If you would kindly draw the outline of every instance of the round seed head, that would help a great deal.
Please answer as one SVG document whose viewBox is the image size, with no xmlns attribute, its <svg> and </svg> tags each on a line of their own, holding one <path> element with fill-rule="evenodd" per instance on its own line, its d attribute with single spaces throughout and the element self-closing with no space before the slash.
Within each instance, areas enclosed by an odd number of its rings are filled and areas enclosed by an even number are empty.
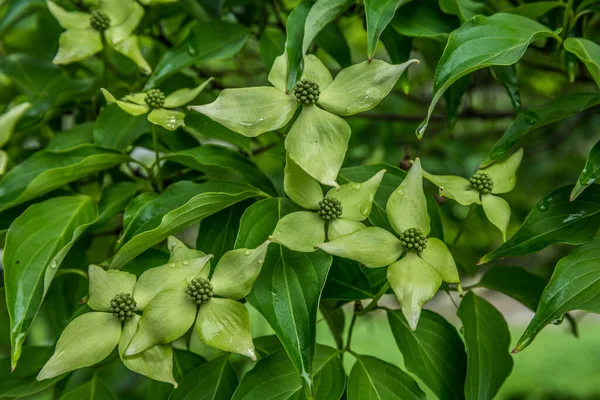
<svg viewBox="0 0 600 400">
<path fill-rule="evenodd" d="M 213 294 L 213 287 L 209 280 L 203 278 L 199 278 L 191 281 L 187 289 L 187 294 L 198 304 L 206 303 L 212 298 Z"/>
<path fill-rule="evenodd" d="M 147 93 L 144 99 L 147 105 L 154 109 L 163 107 L 165 100 L 165 96 L 161 90 L 157 89 L 152 89 L 147 92 Z"/>
<path fill-rule="evenodd" d="M 490 175 L 484 172 L 478 172 L 469 179 L 472 188 L 478 191 L 483 194 L 489 194 L 493 189 L 494 185 Z"/>
<path fill-rule="evenodd" d="M 98 31 L 102 32 L 110 27 L 110 17 L 105 13 L 101 11 L 97 10 L 92 10 L 90 14 L 90 26 L 94 29 Z"/>
<path fill-rule="evenodd" d="M 427 238 L 421 230 L 417 228 L 411 228 L 404 231 L 400 237 L 401 245 L 407 250 L 411 250 L 420 253 L 426 248 Z"/>
<path fill-rule="evenodd" d="M 114 316 L 122 321 L 127 321 L 132 317 L 135 312 L 137 304 L 130 293 L 120 293 L 113 297 L 113 298 L 110 302 L 110 306 L 109 310 Z"/>
<path fill-rule="evenodd" d="M 308 105 L 316 103 L 319 99 L 320 92 L 319 85 L 315 82 L 309 79 L 304 78 L 295 84 L 294 88 L 292 90 L 293 95 L 295 96 L 298 101 Z"/>
<path fill-rule="evenodd" d="M 317 213 L 323 220 L 327 221 L 331 221 L 341 216 L 343 210 L 341 202 L 337 199 L 332 197 L 324 197 L 319 203 Z"/>
</svg>

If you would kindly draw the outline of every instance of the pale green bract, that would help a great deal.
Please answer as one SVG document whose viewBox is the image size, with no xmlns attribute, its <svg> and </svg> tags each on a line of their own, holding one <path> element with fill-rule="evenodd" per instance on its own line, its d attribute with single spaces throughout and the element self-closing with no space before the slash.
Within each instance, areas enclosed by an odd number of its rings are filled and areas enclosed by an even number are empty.
<svg viewBox="0 0 600 400">
<path fill-rule="evenodd" d="M 462 177 L 454 176 L 440 176 L 430 174 L 423 170 L 423 176 L 432 183 L 439 187 L 439 194 L 444 197 L 452 199 L 462 205 L 481 204 L 488 220 L 502 232 L 503 240 L 506 241 L 506 231 L 509 223 L 511 212 L 509 204 L 503 199 L 493 195 L 506 193 L 510 192 L 514 187 L 516 183 L 516 172 L 521 162 L 523 155 L 523 149 L 520 149 L 504 161 L 493 164 L 485 168 L 477 170 L 478 172 L 485 173 L 491 177 L 493 184 L 493 188 L 490 193 L 486 194 L 480 193 L 471 187 L 469 180 Z"/>
<path fill-rule="evenodd" d="M 344 69 L 333 79 L 330 73 L 321 61 L 315 55 L 305 55 L 304 60 L 304 68 L 301 79 L 309 79 L 318 84 L 320 91 L 319 99 L 315 104 L 303 105 L 301 113 L 290 129 L 285 141 L 285 146 L 290 158 L 309 175 L 322 184 L 338 188 L 337 175 L 342 165 L 350 136 L 350 127 L 340 116 L 348 116 L 373 109 L 390 92 L 406 68 L 418 60 L 410 60 L 400 65 L 392 65 L 380 60 L 367 61 Z M 213 103 L 199 106 L 190 106 L 189 109 L 202 113 L 231 130 L 248 137 L 253 137 L 282 128 L 291 120 L 300 104 L 292 94 L 286 92 L 288 77 L 288 65 L 286 53 L 276 58 L 268 78 L 274 87 L 258 87 L 224 90 Z"/>
<path fill-rule="evenodd" d="M 412 330 L 416 329 L 423 305 L 435 295 L 443 281 L 451 283 L 460 283 L 456 265 L 452 256 L 446 245 L 438 238 L 428 238 L 426 246 L 420 253 L 404 249 L 400 239 L 386 230 L 378 227 L 368 227 L 339 237 L 329 242 L 318 244 L 317 247 L 330 254 L 355 260 L 370 268 L 389 266 L 387 272 L 387 278 L 402 307 L 402 311 Z M 423 173 L 418 157 L 403 181 L 388 200 L 386 211 L 391 225 L 397 234 L 401 236 L 406 229 L 417 228 L 426 235 L 430 230 L 426 199 L 423 190 Z"/>
<path fill-rule="evenodd" d="M 270 238 L 273 242 L 283 245 L 294 251 L 307 252 L 317 251 L 316 245 L 359 230 L 365 227 L 361 222 L 369 217 L 374 199 L 384 174 L 386 170 L 382 170 L 365 182 L 343 184 L 339 189 L 331 188 L 325 197 L 319 183 L 298 166 L 288 155 L 284 172 L 284 189 L 292 201 L 309 210 L 316 211 L 319 207 L 319 202 L 325 198 L 336 198 L 342 205 L 342 216 L 327 222 L 314 212 L 310 211 L 300 211 L 289 214 L 280 219 Z"/>
<path fill-rule="evenodd" d="M 18 122 L 31 106 L 31 104 L 26 102 L 13 107 L 4 113 L 0 115 L 0 149 L 7 143 L 11 136 Z"/>
<path fill-rule="evenodd" d="M 250 331 L 249 315 L 247 310 L 238 300 L 249 294 L 264 262 L 270 241 L 268 240 L 255 249 L 237 249 L 225 253 L 216 266 L 210 281 L 214 297 L 198 305 L 186 292 L 189 284 L 196 279 L 208 279 L 210 272 L 209 259 L 213 256 L 205 256 L 202 252 L 190 249 L 174 237 L 168 239 L 171 257 L 167 265 L 147 270 L 140 277 L 134 294 L 143 306 L 144 311 L 139 321 L 138 328 L 124 352 L 126 359 L 143 354 L 158 345 L 167 344 L 181 338 L 195 323 L 198 336 L 205 344 L 227 352 L 235 352 L 256 359 L 254 347 Z"/>
<path fill-rule="evenodd" d="M 137 37 L 132 33 L 141 21 L 144 15 L 144 8 L 133 0 L 103 0 L 100 4 L 98 10 L 110 17 L 110 27 L 101 33 L 90 26 L 91 14 L 80 12 L 73 12 L 67 11 L 53 2 L 48 0 L 47 5 L 48 9 L 56 19 L 60 26 L 66 30 L 59 38 L 59 50 L 53 60 L 54 64 L 68 64 L 81 61 L 103 50 L 105 44 L 112 47 L 118 52 L 131 59 L 146 76 L 151 73 L 152 69 L 141 53 Z"/>
<path fill-rule="evenodd" d="M 107 90 L 103 88 L 101 90 L 107 102 L 111 103 L 115 103 L 123 110 L 129 114 L 135 116 L 146 114 L 149 122 L 162 127 L 170 131 L 174 131 L 179 128 L 185 126 L 184 120 L 185 114 L 178 111 L 170 110 L 170 108 L 175 108 L 183 106 L 200 94 L 214 78 L 210 78 L 198 86 L 190 89 L 186 88 L 178 90 L 165 97 L 163 107 L 153 109 L 144 101 L 146 93 L 142 92 L 128 95 L 122 100 L 118 100 Z"/>
</svg>

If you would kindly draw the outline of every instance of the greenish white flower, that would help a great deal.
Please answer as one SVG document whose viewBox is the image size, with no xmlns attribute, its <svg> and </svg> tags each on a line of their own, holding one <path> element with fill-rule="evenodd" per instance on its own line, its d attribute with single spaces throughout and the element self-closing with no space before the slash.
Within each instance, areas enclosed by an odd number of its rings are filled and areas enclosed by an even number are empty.
<svg viewBox="0 0 600 400">
<path fill-rule="evenodd" d="M 94 365 L 103 360 L 117 347 L 122 361 L 126 367 L 133 371 L 159 381 L 167 382 L 177 386 L 172 374 L 173 362 L 172 347 L 167 345 L 152 346 L 133 357 L 124 357 L 124 352 L 137 328 L 141 318 L 135 311 L 144 308 L 135 299 L 138 294 L 135 275 L 120 271 L 106 271 L 100 267 L 92 265 L 89 268 L 89 296 L 88 305 L 93 311 L 79 316 L 69 323 L 59 337 L 54 354 L 38 374 L 37 380 L 48 379 L 78 369 Z"/>
<path fill-rule="evenodd" d="M 31 107 L 30 103 L 26 102 L 17 105 L 0 115 L 0 149 L 8 142 L 13 133 L 16 126 L 19 121 Z M 4 150 L 0 150 L 0 176 L 5 173 L 8 162 L 8 155 Z"/>
<path fill-rule="evenodd" d="M 457 176 L 448 176 L 433 175 L 423 171 L 423 176 L 438 187 L 441 196 L 453 199 L 462 205 L 468 205 L 475 204 L 482 205 L 488 220 L 502 232 L 503 240 L 506 241 L 506 232 L 509 223 L 511 212 L 509 204 L 503 199 L 496 195 L 510 192 L 516 184 L 516 172 L 521 162 L 523 155 L 523 149 L 520 149 L 504 161 L 495 163 L 483 169 L 479 169 L 475 175 L 469 179 Z"/>
<path fill-rule="evenodd" d="M 132 34 L 140 22 L 144 14 L 144 8 L 134 0 L 102 0 L 98 8 L 89 13 L 74 11 L 68 11 L 51 1 L 47 1 L 48 8 L 60 25 L 66 31 L 61 34 L 59 41 L 59 50 L 53 60 L 54 64 L 68 64 L 83 60 L 103 50 L 104 42 L 120 53 L 134 61 L 143 73 L 150 74 L 152 69 L 141 53 L 138 42 L 138 37 Z"/>
<path fill-rule="evenodd" d="M 184 121 L 185 114 L 171 109 L 181 107 L 199 95 L 212 80 L 212 77 L 196 87 L 191 89 L 186 88 L 178 90 L 165 97 L 159 89 L 152 89 L 147 92 L 143 92 L 127 95 L 122 100 L 118 100 L 107 90 L 103 88 L 101 90 L 107 102 L 115 103 L 126 112 L 134 116 L 148 114 L 147 119 L 152 123 L 163 127 L 168 130 L 173 131 L 180 127 L 185 126 Z"/>
<path fill-rule="evenodd" d="M 238 249 L 227 252 L 219 261 L 210 277 L 209 256 L 203 256 L 202 252 L 190 249 L 176 239 L 170 236 L 169 243 L 171 258 L 167 265 L 147 270 L 139 277 L 137 301 L 145 308 L 138 327 L 125 352 L 125 357 L 134 357 L 157 345 L 170 343 L 180 338 L 194 325 L 198 337 L 206 344 L 224 351 L 242 354 L 254 359 L 256 358 L 250 330 L 249 314 L 244 305 L 237 301 L 249 294 L 263 264 L 270 240 L 255 249 Z"/>
<path fill-rule="evenodd" d="M 285 140 L 285 147 L 292 160 L 309 175 L 324 185 L 339 187 L 336 180 L 346 152 L 350 135 L 350 127 L 340 116 L 349 116 L 372 109 L 390 92 L 405 69 L 418 60 L 411 60 L 401 65 L 392 65 L 380 60 L 365 61 L 344 69 L 333 79 L 331 74 L 315 55 L 304 56 L 304 69 L 299 81 L 291 91 L 287 91 L 288 73 L 287 55 L 285 53 L 276 59 L 268 78 L 274 87 L 257 87 L 223 90 L 212 104 L 188 107 L 203 114 L 228 128 L 245 136 L 253 137 L 282 128 L 292 119 L 298 107 L 302 104 L 302 111 L 290 129 Z"/>
<path fill-rule="evenodd" d="M 284 175 L 284 189 L 288 196 L 297 204 L 311 211 L 301 211 L 288 214 L 279 221 L 270 239 L 295 251 L 306 252 L 317 251 L 315 245 L 361 229 L 365 227 L 362 223 L 370 214 L 375 195 L 383 177 L 385 170 L 380 171 L 370 179 L 361 183 L 350 183 L 341 185 L 339 189 L 332 188 L 324 195 L 319 182 L 302 170 L 288 155 Z"/>
<path fill-rule="evenodd" d="M 388 199 L 386 210 L 390 224 L 398 236 L 378 227 L 368 227 L 340 237 L 326 243 L 319 244 L 318 247 L 328 253 L 358 261 L 370 268 L 375 268 L 388 266 L 387 278 L 401 305 L 403 313 L 412 329 L 416 329 L 423 305 L 435 295 L 442 282 L 459 283 L 460 281 L 456 265 L 450 252 L 444 243 L 436 238 L 427 238 L 430 231 L 430 221 L 427 211 L 427 204 L 422 185 L 423 179 L 420 162 L 417 158 L 404 180 Z"/>
</svg>

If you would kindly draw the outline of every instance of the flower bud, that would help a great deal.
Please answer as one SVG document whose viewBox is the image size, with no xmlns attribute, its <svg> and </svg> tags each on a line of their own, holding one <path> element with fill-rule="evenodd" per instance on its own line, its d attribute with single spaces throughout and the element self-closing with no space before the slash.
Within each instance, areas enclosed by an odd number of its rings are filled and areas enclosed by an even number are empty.
<svg viewBox="0 0 600 400">
<path fill-rule="evenodd" d="M 208 302 L 212 298 L 213 294 L 213 286 L 208 279 L 199 278 L 192 280 L 187 289 L 187 294 L 195 300 L 196 304 L 200 304 Z"/>
<path fill-rule="evenodd" d="M 110 17 L 105 13 L 101 11 L 97 10 L 93 10 L 90 14 L 90 26 L 94 29 L 98 31 L 102 32 L 110 27 Z"/>
<path fill-rule="evenodd" d="M 337 199 L 332 197 L 324 197 L 319 203 L 317 213 L 322 219 L 326 221 L 330 221 L 340 217 L 343 210 L 341 202 Z"/>
<path fill-rule="evenodd" d="M 319 99 L 320 92 L 319 85 L 315 82 L 309 79 L 305 78 L 298 82 L 297 82 L 292 90 L 292 92 L 298 101 L 305 104 L 312 104 L 316 103 Z"/>
<path fill-rule="evenodd" d="M 157 89 L 152 89 L 147 92 L 147 93 L 144 99 L 147 105 L 154 109 L 163 107 L 165 100 L 165 96 L 161 90 Z"/>
<path fill-rule="evenodd" d="M 120 320 L 125 321 L 129 320 L 134 315 L 136 308 L 137 304 L 130 293 L 120 293 L 115 296 L 111 301 L 109 311 L 111 313 Z"/>
<path fill-rule="evenodd" d="M 407 250 L 411 250 L 420 253 L 427 247 L 427 238 L 421 230 L 416 228 L 411 228 L 404 231 L 400 237 L 401 245 Z"/>
<path fill-rule="evenodd" d="M 493 189 L 494 185 L 492 179 L 490 175 L 484 172 L 478 172 L 469 179 L 472 188 L 478 191 L 483 194 L 489 194 Z"/>
</svg>

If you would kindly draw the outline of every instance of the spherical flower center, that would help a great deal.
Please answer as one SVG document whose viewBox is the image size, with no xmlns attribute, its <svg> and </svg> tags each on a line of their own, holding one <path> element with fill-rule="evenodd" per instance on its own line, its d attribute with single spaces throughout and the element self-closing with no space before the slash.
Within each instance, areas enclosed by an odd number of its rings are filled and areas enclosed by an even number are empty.
<svg viewBox="0 0 600 400">
<path fill-rule="evenodd" d="M 483 194 L 489 194 L 493 189 L 494 185 L 491 177 L 489 174 L 482 172 L 478 172 L 469 179 L 472 188 L 478 191 Z"/>
<path fill-rule="evenodd" d="M 90 26 L 94 29 L 101 32 L 104 31 L 110 27 L 110 17 L 105 13 L 101 11 L 97 10 L 93 10 L 90 14 Z"/>
<path fill-rule="evenodd" d="M 325 197 L 320 201 L 318 206 L 317 213 L 323 220 L 327 221 L 331 221 L 338 218 L 342 215 L 343 208 L 341 203 L 338 199 L 331 197 Z"/>
<path fill-rule="evenodd" d="M 165 100 L 165 96 L 161 90 L 157 89 L 152 89 L 147 92 L 147 93 L 144 99 L 147 105 L 154 109 L 163 107 Z"/>
<path fill-rule="evenodd" d="M 411 228 L 404 231 L 400 237 L 401 245 L 407 250 L 411 250 L 420 253 L 426 248 L 427 238 L 421 230 L 417 228 Z"/>
<path fill-rule="evenodd" d="M 209 280 L 204 278 L 199 278 L 191 281 L 187 289 L 187 294 L 198 304 L 207 303 L 213 296 L 213 287 Z"/>
<path fill-rule="evenodd" d="M 295 96 L 298 101 L 308 105 L 316 103 L 319 99 L 320 92 L 319 85 L 315 82 L 309 79 L 304 78 L 295 84 L 292 90 L 293 95 Z"/>
<path fill-rule="evenodd" d="M 121 321 L 126 321 L 130 319 L 134 314 L 136 309 L 137 304 L 131 294 L 127 293 L 120 293 L 113 297 L 110 303 L 109 313 L 110 312 Z"/>
</svg>

